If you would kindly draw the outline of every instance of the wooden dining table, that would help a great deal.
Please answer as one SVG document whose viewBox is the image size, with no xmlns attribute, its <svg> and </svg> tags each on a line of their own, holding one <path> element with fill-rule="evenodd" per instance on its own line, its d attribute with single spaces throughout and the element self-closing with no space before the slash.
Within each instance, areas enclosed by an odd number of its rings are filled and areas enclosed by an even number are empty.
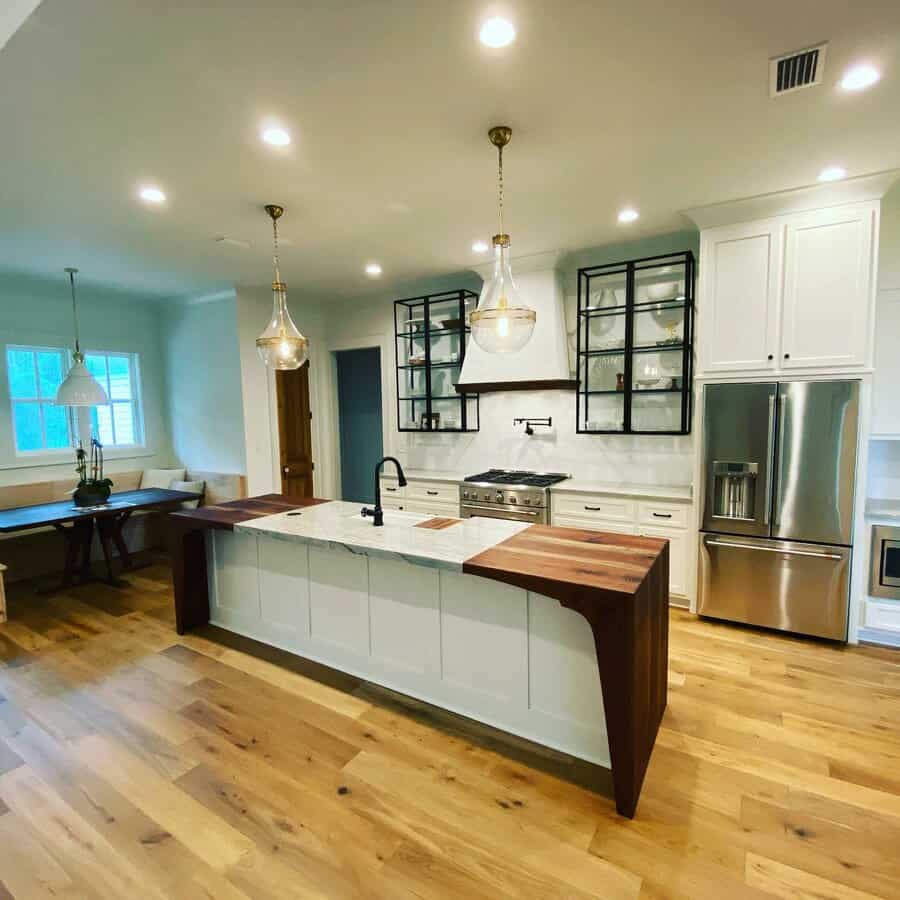
<svg viewBox="0 0 900 900">
<path fill-rule="evenodd" d="M 65 559 L 61 581 L 50 590 L 60 590 L 70 587 L 77 577 L 81 583 L 96 579 L 115 586 L 119 584 L 113 573 L 112 562 L 113 546 L 118 553 L 125 571 L 136 568 L 123 536 L 123 528 L 132 514 L 140 510 L 170 511 L 179 508 L 184 502 L 197 500 L 200 495 L 189 492 L 157 488 L 147 488 L 111 494 L 108 503 L 89 507 L 77 507 L 71 499 L 43 504 L 0 510 L 0 533 L 12 533 L 51 526 L 64 538 Z M 106 577 L 97 579 L 91 565 L 91 551 L 95 530 L 100 541 L 105 565 Z"/>
</svg>

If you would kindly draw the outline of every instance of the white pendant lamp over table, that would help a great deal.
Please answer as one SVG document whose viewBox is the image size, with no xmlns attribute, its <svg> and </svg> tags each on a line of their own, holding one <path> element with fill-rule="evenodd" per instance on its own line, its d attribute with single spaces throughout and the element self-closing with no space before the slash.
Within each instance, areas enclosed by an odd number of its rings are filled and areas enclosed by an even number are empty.
<svg viewBox="0 0 900 900">
<path fill-rule="evenodd" d="M 508 353 L 520 351 L 530 341 L 536 322 L 536 312 L 522 301 L 511 272 L 509 256 L 510 237 L 503 229 L 503 148 L 510 142 L 511 130 L 508 126 L 494 126 L 488 133 L 490 141 L 498 149 L 498 209 L 499 233 L 494 235 L 492 240 L 495 256 L 493 276 L 483 285 L 477 308 L 470 316 L 471 333 L 479 347 L 488 353 Z"/>
<path fill-rule="evenodd" d="M 274 248 L 273 311 L 268 325 L 264 331 L 256 340 L 257 349 L 260 357 L 267 367 L 277 370 L 294 370 L 300 368 L 308 359 L 308 340 L 294 324 L 287 307 L 287 286 L 281 279 L 279 268 L 277 222 L 284 212 L 283 207 L 276 205 L 265 205 L 265 210 L 272 220 Z"/>
<path fill-rule="evenodd" d="M 59 406 L 88 407 L 107 404 L 109 401 L 105 390 L 90 373 L 84 363 L 84 356 L 80 350 L 77 310 L 74 282 L 74 275 L 78 272 L 77 268 L 68 267 L 64 270 L 69 276 L 71 290 L 75 340 L 72 365 L 65 379 L 59 386 L 54 403 Z"/>
</svg>

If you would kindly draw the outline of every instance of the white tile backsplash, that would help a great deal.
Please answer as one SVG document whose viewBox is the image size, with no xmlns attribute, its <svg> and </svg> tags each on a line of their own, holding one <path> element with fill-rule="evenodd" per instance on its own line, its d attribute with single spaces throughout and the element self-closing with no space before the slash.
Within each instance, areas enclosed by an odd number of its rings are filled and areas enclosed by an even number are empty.
<svg viewBox="0 0 900 900">
<path fill-rule="evenodd" d="M 448 470 L 472 473 L 491 467 L 567 472 L 580 479 L 655 485 L 686 485 L 692 482 L 693 436 L 597 435 L 576 435 L 575 430 L 575 391 L 550 391 L 489 393 L 481 396 L 481 431 L 468 434 L 401 434 L 398 449 L 403 464 L 416 469 Z M 552 428 L 536 427 L 534 436 L 526 436 L 522 426 L 512 426 L 515 417 L 553 418 Z"/>
</svg>

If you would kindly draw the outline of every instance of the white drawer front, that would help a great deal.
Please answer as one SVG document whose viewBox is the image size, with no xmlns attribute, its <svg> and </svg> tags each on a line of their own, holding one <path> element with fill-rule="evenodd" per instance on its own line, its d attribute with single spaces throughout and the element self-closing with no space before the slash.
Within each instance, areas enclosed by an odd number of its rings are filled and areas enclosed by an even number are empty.
<svg viewBox="0 0 900 900">
<path fill-rule="evenodd" d="M 552 525 L 559 527 L 569 527 L 625 534 L 636 534 L 636 529 L 634 525 L 617 521 L 605 521 L 597 519 L 558 515 L 554 513 L 552 517 Z"/>
<path fill-rule="evenodd" d="M 397 479 L 391 478 L 387 478 L 381 477 L 381 487 L 383 500 L 391 497 L 396 498 L 405 496 L 407 489 L 398 485 Z"/>
<path fill-rule="evenodd" d="M 382 508 L 385 510 L 403 510 L 405 506 L 404 498 L 390 495 L 385 495 L 383 492 L 382 497 Z"/>
<path fill-rule="evenodd" d="M 638 522 L 643 525 L 678 528 L 686 528 L 688 524 L 688 514 L 689 506 L 681 504 L 669 503 L 658 501 L 639 502 L 638 509 Z"/>
<path fill-rule="evenodd" d="M 459 517 L 459 508 L 458 503 L 454 504 L 405 499 L 402 503 L 402 509 L 408 512 L 435 516 L 457 518 Z"/>
<path fill-rule="evenodd" d="M 552 497 L 552 507 L 553 515 L 570 516 L 608 521 L 634 522 L 636 513 L 635 503 L 631 499 L 599 495 L 581 494 L 559 494 Z"/>
<path fill-rule="evenodd" d="M 459 489 L 457 483 L 447 483 L 410 480 L 406 488 L 405 497 L 430 503 L 451 503 L 458 506 L 459 500 Z"/>
</svg>

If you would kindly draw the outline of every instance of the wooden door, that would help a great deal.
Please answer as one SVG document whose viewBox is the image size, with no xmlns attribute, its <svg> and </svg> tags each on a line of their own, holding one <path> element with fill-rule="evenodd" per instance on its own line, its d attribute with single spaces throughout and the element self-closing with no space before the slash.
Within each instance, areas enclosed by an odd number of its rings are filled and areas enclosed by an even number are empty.
<svg viewBox="0 0 900 900">
<path fill-rule="evenodd" d="M 700 340 L 701 373 L 757 372 L 766 373 L 776 368 L 778 295 L 782 260 L 783 227 L 773 220 L 714 229 L 704 235 L 701 251 L 701 294 L 698 312 Z"/>
<path fill-rule="evenodd" d="M 782 337 L 780 365 L 782 369 L 824 368 L 853 366 L 860 367 L 870 363 L 870 319 L 872 307 L 872 256 L 877 204 L 864 203 L 815 211 L 792 219 L 787 226 Z"/>
<path fill-rule="evenodd" d="M 280 446 L 280 458 L 282 493 L 290 496 L 313 497 L 313 468 L 311 437 L 311 418 L 309 394 L 308 362 L 297 370 L 276 372 L 276 380 Z"/>
</svg>

